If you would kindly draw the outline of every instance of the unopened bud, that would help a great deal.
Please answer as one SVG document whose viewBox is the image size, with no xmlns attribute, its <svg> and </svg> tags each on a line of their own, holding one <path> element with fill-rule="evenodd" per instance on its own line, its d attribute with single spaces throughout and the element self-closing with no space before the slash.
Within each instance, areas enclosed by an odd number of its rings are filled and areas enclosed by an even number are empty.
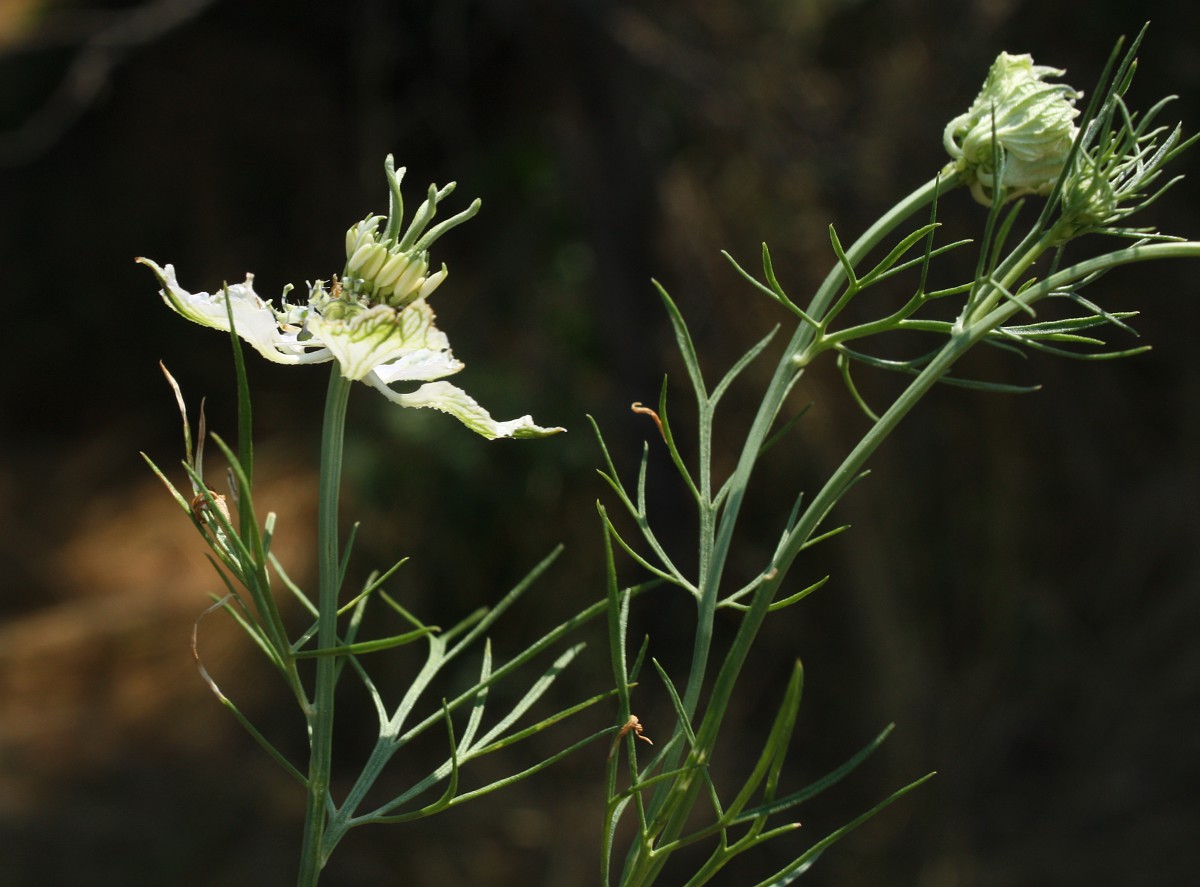
<svg viewBox="0 0 1200 887">
<path fill-rule="evenodd" d="M 1060 174 L 1079 130 L 1073 122 L 1080 112 L 1073 106 L 1080 94 L 1068 85 L 1044 82 L 1046 77 L 1063 75 L 1064 71 L 1033 64 L 1031 56 L 1001 53 L 990 70 L 982 90 L 967 112 L 952 120 L 944 130 L 944 145 L 953 159 L 952 169 L 963 174 L 977 200 L 990 205 L 993 193 L 1000 188 L 1002 201 L 1027 193 L 1048 194 Z M 997 155 L 1002 166 L 996 169 Z"/>
</svg>

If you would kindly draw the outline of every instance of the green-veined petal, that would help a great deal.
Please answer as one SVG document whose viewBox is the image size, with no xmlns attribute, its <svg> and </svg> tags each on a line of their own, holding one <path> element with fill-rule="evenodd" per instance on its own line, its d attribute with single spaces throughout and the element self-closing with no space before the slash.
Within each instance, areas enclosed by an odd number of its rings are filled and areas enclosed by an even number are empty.
<svg viewBox="0 0 1200 887">
<path fill-rule="evenodd" d="M 308 316 L 308 330 L 331 351 L 339 363 L 344 378 L 360 381 L 377 368 L 403 359 L 418 352 L 449 352 L 448 338 L 433 325 L 434 313 L 427 303 L 419 301 L 400 309 L 381 304 L 362 309 L 352 306 L 344 312 L 329 310 L 341 300 L 334 300 Z M 441 376 L 409 376 L 408 378 L 437 378 Z"/>
<path fill-rule="evenodd" d="M 392 401 L 402 406 L 414 408 L 432 408 L 452 415 L 473 431 L 488 439 L 509 438 L 520 439 L 544 437 L 566 431 L 560 427 L 546 428 L 536 425 L 529 415 L 513 420 L 503 421 L 494 420 L 489 413 L 464 391 L 444 381 L 428 382 L 409 394 L 397 392 L 388 387 L 375 373 L 364 379 Z"/>
</svg>

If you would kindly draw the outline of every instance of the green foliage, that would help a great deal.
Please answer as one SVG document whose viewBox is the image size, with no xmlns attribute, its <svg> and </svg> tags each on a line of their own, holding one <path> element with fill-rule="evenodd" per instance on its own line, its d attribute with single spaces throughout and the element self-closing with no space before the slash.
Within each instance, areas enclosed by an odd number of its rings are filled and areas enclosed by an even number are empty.
<svg viewBox="0 0 1200 887">
<path fill-rule="evenodd" d="M 952 164 L 898 203 L 848 245 L 830 225 L 832 268 L 804 307 L 783 288 L 764 243 L 760 278 L 726 256 L 750 287 L 784 309 L 794 332 L 780 348 L 775 325 L 711 383 L 682 310 L 665 288 L 655 283 L 682 359 L 695 416 L 695 442 L 682 448 L 669 412 L 671 388 L 665 379 L 655 409 L 633 405 L 653 420 L 666 453 L 695 508 L 696 563 L 683 566 L 671 556 L 648 510 L 650 445 L 645 444 L 633 484 L 622 478 L 595 421 L 605 480 L 624 516 L 617 520 L 598 502 L 606 569 L 605 596 L 535 640 L 506 662 L 495 663 L 488 634 L 553 563 L 559 552 L 548 555 L 491 608 L 477 610 L 446 628 L 421 621 L 386 590 L 405 560 L 369 577 L 355 594 L 345 589 L 357 528 L 350 530 L 343 551 L 338 512 L 349 382 L 336 363 L 329 379 L 322 435 L 317 543 L 319 580 L 315 595 L 301 589 L 271 551 L 278 518 L 255 510 L 251 395 L 229 290 L 224 294 L 237 383 L 237 449 L 211 434 L 229 467 L 233 513 L 204 478 L 204 405 L 194 439 L 180 388 L 168 374 L 183 420 L 188 497 L 150 463 L 202 536 L 225 592 L 208 610 L 229 613 L 274 668 L 303 715 L 310 747 L 306 767 L 292 761 L 230 700 L 204 668 L 195 637 L 192 649 L 208 686 L 270 756 L 305 788 L 308 802 L 299 883 L 311 886 L 346 832 L 359 825 L 408 822 L 437 814 L 541 772 L 574 751 L 610 737 L 599 871 L 602 883 L 646 887 L 662 878 L 673 855 L 687 847 L 708 852 L 682 884 L 705 885 L 743 854 L 770 842 L 789 840 L 790 862 L 759 885 L 791 884 L 834 842 L 929 778 L 928 773 L 895 790 L 853 820 L 802 848 L 791 848 L 797 808 L 852 773 L 888 737 L 889 726 L 843 764 L 807 786 L 788 791 L 784 765 L 794 742 L 805 672 L 797 659 L 749 771 L 732 787 L 720 785 L 712 761 L 765 619 L 795 606 L 831 579 L 815 570 L 793 585 L 790 574 L 801 554 L 848 528 L 826 524 L 842 496 L 865 475 L 869 457 L 938 382 L 1000 393 L 1033 389 L 951 373 L 975 345 L 1096 360 L 1135 355 L 1145 348 L 1111 348 L 1096 332 L 1107 325 L 1129 334 L 1133 312 L 1108 310 L 1081 294 L 1113 268 L 1157 259 L 1200 257 L 1200 245 L 1125 224 L 1176 180 L 1159 181 L 1165 165 L 1194 141 L 1155 123 L 1165 101 L 1139 116 L 1124 105 L 1140 35 L 1128 52 L 1115 51 L 1069 148 L 1052 138 L 1054 157 L 1016 157 L 997 136 L 996 110 L 992 110 L 989 181 L 1005 183 L 1006 164 L 1062 165 L 1037 217 L 1023 227 L 1024 201 L 1008 206 L 1009 188 L 993 186 L 979 239 L 939 243 L 939 202 L 962 186 L 980 194 L 978 174 Z M 796 491 L 792 510 L 779 520 L 777 541 L 748 582 L 727 576 L 737 526 L 760 459 L 782 447 L 805 413 L 791 411 L 788 399 L 810 365 L 831 351 L 846 389 L 870 422 L 867 432 L 814 494 Z M 423 251 L 438 234 L 474 213 L 477 205 L 419 235 L 450 188 L 432 189 L 401 239 L 399 176 L 388 160 L 391 207 L 382 245 L 372 239 L 383 217 L 369 216 L 347 243 L 347 272 L 382 269 L 388 249 Z M 617 702 L 617 720 L 520 770 L 467 790 L 462 777 L 471 762 L 502 752 L 611 698 Z M 672 675 L 645 640 L 630 657 L 629 632 L 632 608 L 679 591 L 694 609 L 695 632 L 686 674 Z M 335 697 L 347 674 L 372 704 L 378 736 L 345 796 L 335 797 L 332 774 Z M 607 619 L 613 685 L 539 717 L 530 714 L 585 647 L 570 636 L 601 615 Z M 718 409 L 736 386 L 742 398 L 746 368 L 771 354 L 777 362 L 739 447 L 728 461 L 716 458 Z M 428 732 L 445 735 L 446 751 L 438 763 L 384 801 L 370 800 L 394 758 Z M 398 701 L 386 699 L 369 667 L 374 654 L 422 644 L 425 657 Z M 674 725 L 648 736 L 635 711 L 634 691 L 647 662 L 672 705 Z M 898 373 L 908 382 L 882 409 L 868 403 L 852 373 L 855 367 Z M 494 689 L 561 644 L 565 647 L 497 713 L 489 711 Z M 976 252 L 971 279 L 937 284 L 943 256 Z M 894 335 L 932 343 L 910 358 L 883 357 L 876 343 Z M 1076 259 L 1073 243 L 1091 233 L 1119 237 L 1124 247 Z M 387 607 L 405 628 L 374 637 L 365 628 L 370 607 Z M 1059 129 L 1074 127 L 1073 90 L 1053 87 Z M 481 647 L 478 666 L 464 688 L 456 685 L 448 666 Z M 310 622 L 297 632 L 285 621 L 276 586 L 282 586 Z M 651 578 L 627 587 L 618 580 L 618 550 Z M 278 356 L 291 357 L 291 315 L 278 324 Z M 876 294 L 898 287 L 899 307 L 877 310 Z M 717 636 L 719 610 L 727 610 L 735 627 L 731 637 Z M 504 436 L 554 433 L 519 421 Z M 869 321 L 845 322 L 851 304 L 879 315 Z M 622 823 L 629 817 L 633 835 L 622 855 Z M 971 150 L 979 149 L 981 119 L 974 115 Z M 1022 144 L 1041 144 L 1024 118 Z"/>
<path fill-rule="evenodd" d="M 195 495 L 187 497 L 175 487 L 160 468 L 147 460 L 210 547 L 210 559 L 226 591 L 197 621 L 192 647 L 201 675 L 219 700 L 279 765 L 305 787 L 310 799 L 299 883 L 315 883 L 334 848 L 351 828 L 370 823 L 397 823 L 427 817 L 532 776 L 571 753 L 613 732 L 606 728 L 578 740 L 528 768 L 466 791 L 459 778 L 468 763 L 505 750 L 615 695 L 605 690 L 520 727 L 519 723 L 585 647 L 580 642 L 569 645 L 490 726 L 483 727 L 491 690 L 606 611 L 602 600 L 550 630 L 502 665 L 494 663 L 488 633 L 554 563 L 561 549 L 552 552 L 493 606 L 477 610 L 448 628 L 425 624 L 384 589 L 405 561 L 370 576 L 360 591 L 343 603 L 342 591 L 357 528 L 352 529 L 344 552 L 339 556 L 336 500 L 340 481 L 340 440 L 345 419 L 344 404 L 350 385 L 333 369 L 323 451 L 321 517 L 321 585 L 316 601 L 295 583 L 270 550 L 278 517 L 270 512 L 260 522 L 253 501 L 250 394 L 236 331 L 232 332 L 238 388 L 240 456 L 217 435 L 210 435 L 227 461 L 238 514 L 236 524 L 222 497 L 210 490 L 203 473 L 204 416 L 201 411 L 195 449 L 182 391 L 163 367 L 181 410 L 185 447 L 184 467 Z M 229 613 L 279 674 L 306 720 L 312 750 L 307 772 L 287 758 L 217 685 L 202 663 L 197 637 L 202 619 L 216 609 Z M 331 786 L 333 694 L 345 673 L 353 675 L 372 703 L 378 722 L 378 738 L 345 799 L 334 799 Z M 446 730 L 448 751 L 445 761 L 382 804 L 371 808 L 365 802 L 394 756 L 434 727 Z M 398 704 L 386 701 L 372 678 L 364 656 L 419 642 L 426 646 L 425 660 Z M 446 667 L 483 641 L 477 679 L 448 699 L 426 701 L 431 689 L 445 686 Z M 360 639 L 369 604 L 378 599 L 410 626 L 409 630 L 379 638 Z M 313 620 L 292 638 L 271 584 L 274 577 Z M 442 783 L 446 786 L 436 800 L 419 804 L 420 797 Z M 317 660 L 316 674 L 308 677 L 298 666 L 305 660 Z M 466 717 L 465 725 L 456 734 L 455 717 Z"/>
<path fill-rule="evenodd" d="M 872 454 L 937 382 L 1010 394 L 1035 388 L 952 375 L 954 365 L 979 342 L 1021 354 L 1028 350 L 1089 360 L 1137 355 L 1144 347 L 1110 349 L 1093 331 L 1107 325 L 1128 333 L 1133 312 L 1109 311 L 1080 294 L 1113 267 L 1158 259 L 1200 257 L 1200 244 L 1124 225 L 1126 218 L 1150 205 L 1174 180 L 1152 189 L 1165 164 L 1191 143 L 1173 129 L 1150 126 L 1164 102 L 1141 117 L 1127 110 L 1123 97 L 1131 82 L 1138 38 L 1128 52 L 1115 51 L 1039 216 L 1025 229 L 1020 229 L 1021 201 L 1006 209 L 1004 189 L 994 188 L 980 239 L 937 244 L 939 200 L 972 180 L 952 166 L 904 199 L 848 247 L 830 226 L 834 266 L 805 308 L 788 295 L 776 276 L 768 247 L 762 246 L 760 280 L 727 255 L 737 273 L 757 291 L 787 310 L 796 321 L 728 477 L 713 476 L 716 404 L 746 367 L 770 347 L 778 327 L 750 348 L 710 390 L 684 317 L 675 301 L 659 286 L 696 405 L 696 465 L 683 460 L 668 418 L 668 386 L 664 384 L 657 413 L 635 406 L 655 419 L 672 463 L 696 503 L 699 552 L 695 574 L 686 574 L 668 557 L 647 515 L 647 449 L 632 492 L 620 478 L 597 427 L 606 468 L 601 473 L 635 526 L 641 541 L 625 536 L 602 506 L 611 606 L 622 615 L 609 621 L 622 719 L 631 714 L 625 659 L 630 600 L 619 596 L 613 541 L 640 567 L 687 594 L 696 607 L 692 659 L 682 690 L 652 657 L 660 681 L 675 705 L 676 725 L 646 765 L 639 762 L 637 744 L 628 738 L 628 786 L 619 789 L 611 761 L 601 881 L 639 887 L 658 882 L 673 852 L 707 840 L 713 850 L 686 884 L 703 885 L 743 851 L 792 834 L 794 824 L 767 825 L 770 816 L 788 811 L 848 774 L 885 739 L 890 727 L 847 763 L 808 788 L 780 796 L 777 791 L 801 696 L 802 672 L 798 662 L 752 772 L 732 793 L 715 785 L 709 773 L 720 733 L 752 646 L 767 615 L 795 604 L 829 580 L 827 576 L 792 592 L 784 583 L 799 554 L 847 528 L 821 529 L 833 507 L 859 478 Z M 758 459 L 795 426 L 798 417 L 784 420 L 788 396 L 809 366 L 824 352 L 833 352 L 848 393 L 871 422 L 868 431 L 806 505 L 803 492 L 783 524 L 774 550 L 749 583 L 732 589 L 724 576 L 736 524 Z M 929 777 L 924 776 L 901 788 L 851 823 L 809 846 L 763 885 L 791 883 L 833 842 Z M 853 364 L 912 377 L 906 387 L 881 410 L 868 405 L 851 373 Z M 841 325 L 846 308 L 884 285 L 910 287 L 899 306 L 870 321 Z M 978 255 L 973 279 L 934 287 L 936 259 L 969 248 Z M 870 342 L 899 333 L 941 340 L 908 360 L 872 354 Z M 1133 238 L 1133 245 L 1068 263 L 1066 246 L 1091 233 Z M 618 824 L 632 802 L 637 828 L 621 866 L 613 865 Z M 722 606 L 741 618 L 732 641 L 716 646 L 713 617 Z M 991 166 L 1000 182 L 1010 158 L 996 137 Z M 952 322 L 929 311 L 934 304 L 961 304 Z M 1064 317 L 1039 319 L 1042 304 L 1069 309 Z M 927 219 L 904 233 L 915 217 Z"/>
</svg>

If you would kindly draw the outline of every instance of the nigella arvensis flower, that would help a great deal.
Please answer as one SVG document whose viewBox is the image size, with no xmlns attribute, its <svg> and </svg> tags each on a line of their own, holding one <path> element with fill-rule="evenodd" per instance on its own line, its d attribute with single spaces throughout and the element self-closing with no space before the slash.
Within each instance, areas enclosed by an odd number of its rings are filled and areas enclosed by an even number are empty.
<svg viewBox="0 0 1200 887">
<path fill-rule="evenodd" d="M 537 426 L 530 416 L 499 422 L 462 390 L 442 380 L 465 366 L 452 356 L 447 336 L 437 328 L 427 297 L 447 278 L 446 266 L 430 275 L 428 249 L 439 236 L 474 215 L 480 206 L 478 199 L 462 212 L 430 228 L 438 203 L 453 191 L 453 183 L 439 189 L 432 185 L 407 229 L 402 233 L 403 206 L 399 187 L 405 169 L 395 170 L 390 155 L 385 162 L 392 203 L 382 231 L 383 216 L 370 216 L 347 231 L 345 268 L 341 279 L 311 284 L 305 304 L 289 304 L 287 288 L 279 309 L 255 294 L 252 274 L 243 283 L 228 285 L 214 293 L 192 293 L 179 286 L 173 266 L 138 258 L 158 275 L 163 300 L 185 319 L 228 332 L 230 316 L 237 334 L 269 361 L 293 365 L 337 361 L 343 377 L 367 383 L 401 406 L 436 409 L 453 415 L 472 430 L 489 439 L 542 437 L 564 430 Z M 409 393 L 392 389 L 393 383 L 424 382 Z"/>
<path fill-rule="evenodd" d="M 1033 64 L 1031 56 L 1001 53 L 992 65 L 982 89 L 967 112 L 951 120 L 944 130 L 944 146 L 953 159 L 950 168 L 963 174 L 976 200 L 990 205 L 993 193 L 1000 188 L 1002 201 L 1028 193 L 1048 195 L 1063 168 L 1078 132 L 1074 121 L 1080 112 L 1073 106 L 1080 94 L 1067 84 L 1045 82 L 1047 77 L 1061 76 L 1065 71 Z"/>
</svg>

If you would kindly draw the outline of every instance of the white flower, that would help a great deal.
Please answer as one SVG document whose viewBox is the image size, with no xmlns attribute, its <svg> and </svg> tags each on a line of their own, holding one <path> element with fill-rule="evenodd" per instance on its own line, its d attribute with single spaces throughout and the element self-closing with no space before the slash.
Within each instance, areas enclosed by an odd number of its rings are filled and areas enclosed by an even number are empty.
<svg viewBox="0 0 1200 887">
<path fill-rule="evenodd" d="M 953 159 L 950 168 L 963 174 L 976 199 L 987 205 L 998 186 L 1003 201 L 1027 193 L 1048 194 L 1060 174 L 1079 130 L 1073 122 L 1080 112 L 1073 106 L 1080 94 L 1067 84 L 1045 83 L 1047 77 L 1063 75 L 1064 71 L 1034 64 L 1030 56 L 1001 53 L 990 69 L 983 88 L 967 112 L 951 120 L 944 132 L 944 146 Z M 993 142 L 998 149 L 1002 170 L 996 169 Z"/>
<path fill-rule="evenodd" d="M 394 208 L 383 233 L 377 232 L 382 216 L 369 217 L 349 230 L 346 242 L 347 262 L 343 279 L 327 290 L 322 280 L 310 286 L 307 304 L 289 304 L 285 297 L 279 310 L 255 294 L 250 274 L 242 284 L 227 285 L 215 293 L 190 293 L 179 286 L 173 265 L 160 266 L 149 259 L 138 258 L 159 277 L 162 298 L 174 311 L 198 324 L 230 332 L 230 317 L 238 335 L 269 361 L 292 365 L 337 361 L 343 377 L 371 385 L 400 406 L 430 408 L 451 414 L 476 433 L 490 439 L 543 437 L 565 429 L 536 426 L 530 416 L 499 422 L 462 390 L 440 379 L 462 370 L 463 364 L 451 355 L 448 338 L 434 325 L 434 312 L 425 299 L 446 279 L 446 268 L 429 275 L 428 247 L 439 235 L 477 212 L 478 200 L 467 210 L 425 232 L 439 201 L 453 190 L 453 184 L 439 190 L 432 186 L 407 231 L 400 237 L 399 182 L 404 170 L 394 171 L 389 156 L 387 166 Z M 397 382 L 426 382 L 408 394 L 389 387 Z"/>
</svg>

